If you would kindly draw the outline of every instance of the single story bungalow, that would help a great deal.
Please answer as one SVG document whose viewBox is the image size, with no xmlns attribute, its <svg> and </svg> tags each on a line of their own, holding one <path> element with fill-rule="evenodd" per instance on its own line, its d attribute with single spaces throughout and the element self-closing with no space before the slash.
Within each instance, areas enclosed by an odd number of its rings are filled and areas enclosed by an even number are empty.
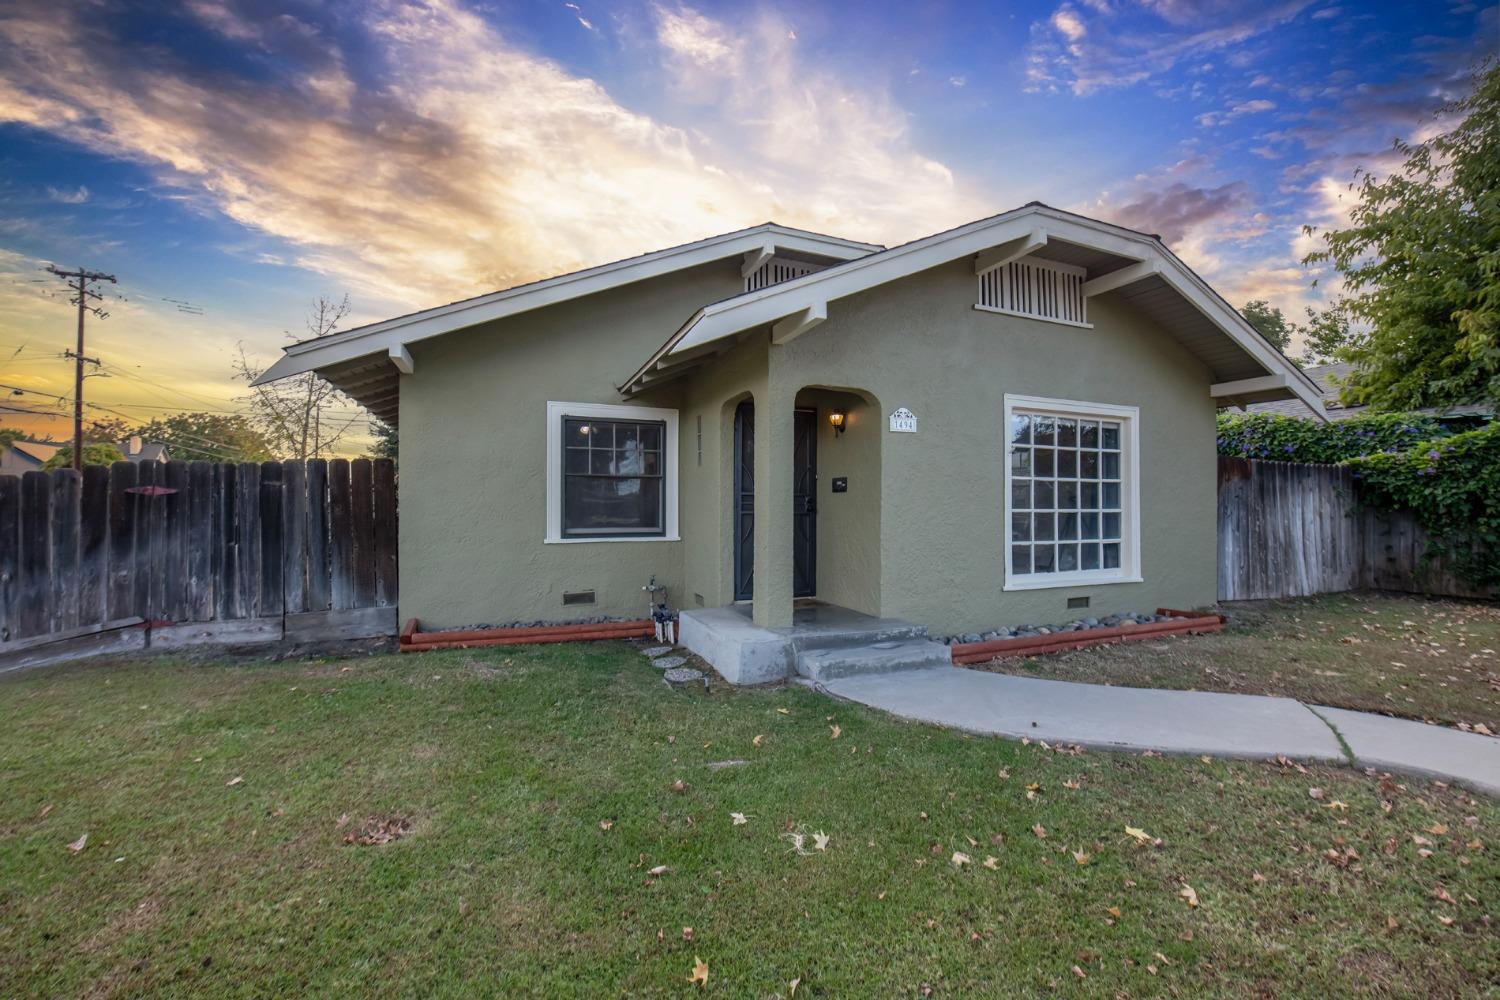
<svg viewBox="0 0 1500 1000">
<path fill-rule="evenodd" d="M 683 615 L 682 636 L 734 681 L 771 680 L 796 668 L 795 656 L 756 661 L 724 652 L 705 632 L 738 621 L 750 635 L 788 636 L 824 608 L 825 621 L 898 620 L 948 634 L 1216 601 L 1216 408 L 1290 398 L 1323 415 L 1323 392 L 1154 236 L 1034 203 L 890 249 L 769 223 L 297 343 L 263 376 L 266 381 L 313 370 L 400 430 L 400 612 L 429 626 L 642 615 L 653 576 Z"/>
</svg>

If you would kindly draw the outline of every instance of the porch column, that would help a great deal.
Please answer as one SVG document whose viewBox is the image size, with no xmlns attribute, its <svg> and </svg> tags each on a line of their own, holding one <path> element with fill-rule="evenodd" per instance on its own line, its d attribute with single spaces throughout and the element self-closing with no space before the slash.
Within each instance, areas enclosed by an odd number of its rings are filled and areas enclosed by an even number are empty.
<svg viewBox="0 0 1500 1000">
<path fill-rule="evenodd" d="M 777 390 L 774 378 L 768 378 L 767 393 L 754 399 L 755 427 L 754 470 L 755 482 L 754 576 L 753 583 L 753 622 L 768 627 L 791 626 L 793 618 L 793 468 L 794 398 Z"/>
</svg>

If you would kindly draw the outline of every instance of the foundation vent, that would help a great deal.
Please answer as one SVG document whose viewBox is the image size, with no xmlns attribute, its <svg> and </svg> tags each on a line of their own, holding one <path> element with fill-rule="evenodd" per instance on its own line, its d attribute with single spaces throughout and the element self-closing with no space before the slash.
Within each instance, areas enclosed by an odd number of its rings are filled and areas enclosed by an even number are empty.
<svg viewBox="0 0 1500 1000">
<path fill-rule="evenodd" d="M 562 596 L 562 602 L 564 606 L 573 605 L 592 605 L 596 603 L 596 595 L 594 590 L 587 590 L 586 591 L 568 592 L 564 592 Z"/>
<path fill-rule="evenodd" d="M 1066 605 L 1068 609 L 1081 609 L 1088 608 L 1090 604 L 1090 598 L 1086 596 L 1081 597 L 1076 597 L 1068 598 Z"/>
</svg>

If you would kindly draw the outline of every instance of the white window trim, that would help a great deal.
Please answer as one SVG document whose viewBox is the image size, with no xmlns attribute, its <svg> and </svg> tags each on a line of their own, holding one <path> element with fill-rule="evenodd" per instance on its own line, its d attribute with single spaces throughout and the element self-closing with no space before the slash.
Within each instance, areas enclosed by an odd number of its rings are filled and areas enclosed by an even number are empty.
<svg viewBox="0 0 1500 1000">
<path fill-rule="evenodd" d="M 546 501 L 547 505 L 546 544 L 571 544 L 680 541 L 678 514 L 678 410 L 614 404 L 573 403 L 549 401 L 547 407 Z M 665 425 L 663 501 L 664 513 L 664 535 L 641 535 L 564 537 L 562 529 L 563 477 L 563 421 L 565 417 L 608 420 L 639 420 L 662 421 Z"/>
<path fill-rule="evenodd" d="M 1005 394 L 1002 426 L 1003 538 L 1004 591 L 1021 591 L 1143 582 L 1140 567 L 1140 486 L 1139 407 L 1021 395 Z M 1121 540 L 1121 564 L 1119 568 L 1047 574 L 1013 574 L 1011 557 L 1011 493 L 1010 430 L 1015 410 L 1078 418 L 1119 420 L 1122 425 L 1122 482 L 1124 503 Z"/>
</svg>

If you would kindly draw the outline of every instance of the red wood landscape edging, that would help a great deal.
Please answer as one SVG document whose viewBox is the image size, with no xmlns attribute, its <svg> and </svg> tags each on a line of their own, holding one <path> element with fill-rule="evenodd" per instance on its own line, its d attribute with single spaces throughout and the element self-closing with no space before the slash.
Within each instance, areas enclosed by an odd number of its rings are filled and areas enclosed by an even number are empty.
<svg viewBox="0 0 1500 1000">
<path fill-rule="evenodd" d="M 1226 620 L 1221 614 L 1158 608 L 1156 613 L 1186 620 L 1123 625 L 1053 633 L 1029 637 L 1017 637 L 975 643 L 957 644 L 950 647 L 953 663 L 960 665 L 976 664 L 1003 657 L 1026 656 L 1080 649 L 1097 645 L 1144 640 L 1184 634 L 1204 634 L 1221 631 Z"/>
<path fill-rule="evenodd" d="M 455 649 L 493 646 L 654 637 L 655 632 L 654 622 L 648 619 L 599 623 L 501 628 L 472 629 L 420 632 L 418 619 L 411 619 L 401 631 L 400 652 L 417 652 L 441 649 Z"/>
</svg>

